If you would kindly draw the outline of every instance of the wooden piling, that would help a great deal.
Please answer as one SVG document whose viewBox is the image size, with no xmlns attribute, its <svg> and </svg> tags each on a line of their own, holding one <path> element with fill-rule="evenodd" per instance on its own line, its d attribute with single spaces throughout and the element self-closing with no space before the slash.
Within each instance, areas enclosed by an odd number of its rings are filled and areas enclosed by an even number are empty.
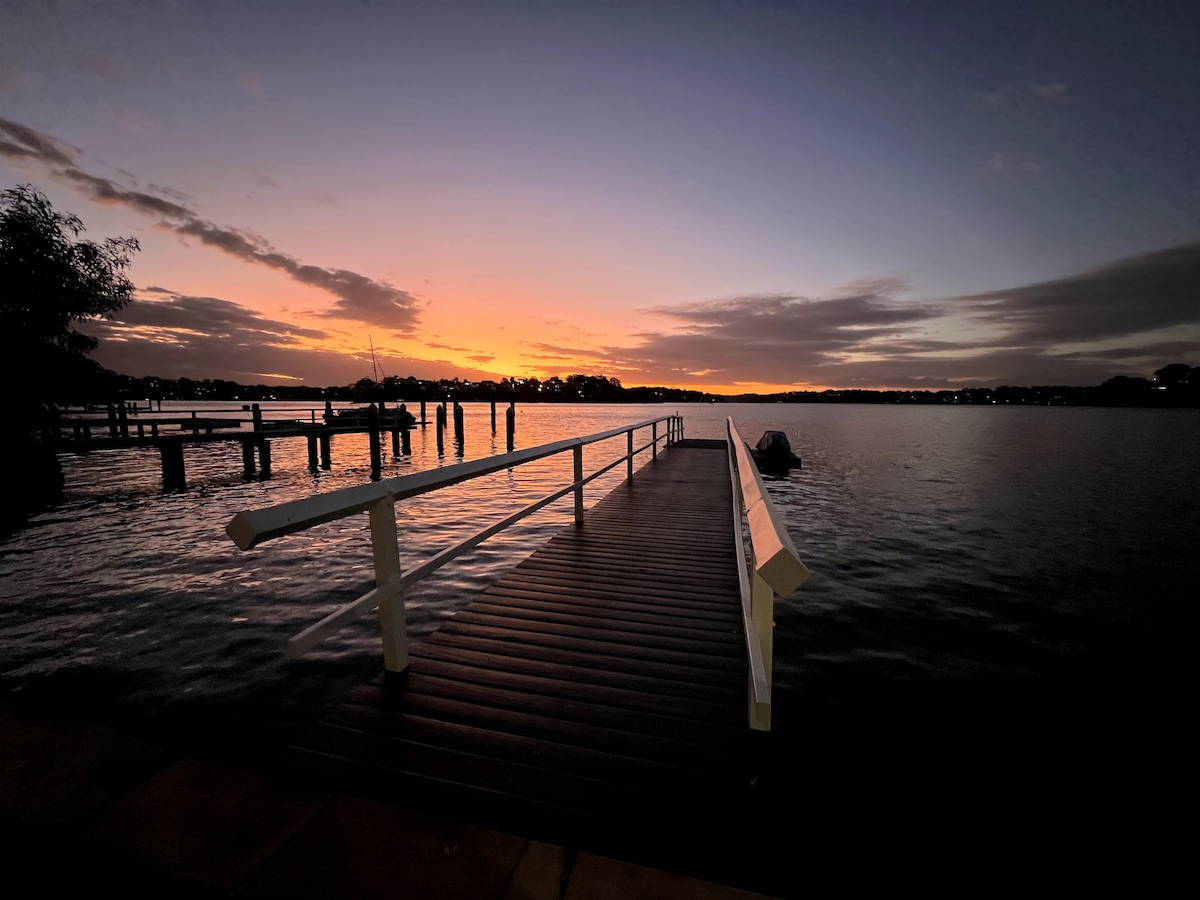
<svg viewBox="0 0 1200 900">
<path fill-rule="evenodd" d="M 446 409 L 444 404 L 439 404 L 436 409 L 436 434 L 437 452 L 439 457 L 444 456 L 444 433 L 446 426 Z"/>
<path fill-rule="evenodd" d="M 118 419 L 119 433 L 122 438 L 129 438 L 128 412 L 125 403 L 123 402 L 118 405 L 117 415 Z"/>
<path fill-rule="evenodd" d="M 259 440 L 258 445 L 259 455 L 260 479 L 269 479 L 271 476 L 271 446 L 269 440 Z"/>
<path fill-rule="evenodd" d="M 321 455 L 321 469 L 326 470 L 331 470 L 331 434 L 328 432 L 320 434 L 319 439 Z"/>
<path fill-rule="evenodd" d="M 246 438 L 241 441 L 242 445 L 243 471 L 244 477 L 248 479 L 254 477 L 256 473 L 255 452 L 253 440 L 250 438 Z"/>
<path fill-rule="evenodd" d="M 507 452 L 514 452 L 515 436 L 515 408 L 511 405 L 506 411 Z"/>
<path fill-rule="evenodd" d="M 491 429 L 493 435 L 495 435 L 497 429 L 496 414 L 496 390 L 493 386 L 490 391 L 490 407 Z"/>
<path fill-rule="evenodd" d="M 114 438 L 118 437 L 118 427 L 115 407 L 110 402 L 107 406 L 107 410 L 108 424 L 110 437 Z"/>
<path fill-rule="evenodd" d="M 252 412 L 253 429 L 256 433 L 262 431 L 263 425 L 262 411 L 258 403 L 254 403 L 251 408 Z"/>
<path fill-rule="evenodd" d="M 367 409 L 367 421 L 370 455 L 370 462 L 372 478 L 377 480 L 380 476 L 382 467 L 382 457 L 380 435 L 379 410 L 373 402 Z"/>
<path fill-rule="evenodd" d="M 184 458 L 184 446 L 182 440 L 163 440 L 159 445 L 162 468 L 162 478 L 164 490 L 186 490 L 186 482 Z"/>
<path fill-rule="evenodd" d="M 403 455 L 408 456 L 412 456 L 411 441 L 411 433 L 409 429 L 401 429 L 402 451 Z"/>
<path fill-rule="evenodd" d="M 465 433 L 464 426 L 464 410 L 456 398 L 454 403 L 453 416 L 456 443 L 462 448 L 464 444 Z"/>
<path fill-rule="evenodd" d="M 308 467 L 311 471 L 316 471 L 318 467 L 318 444 L 316 435 L 307 435 Z"/>
</svg>

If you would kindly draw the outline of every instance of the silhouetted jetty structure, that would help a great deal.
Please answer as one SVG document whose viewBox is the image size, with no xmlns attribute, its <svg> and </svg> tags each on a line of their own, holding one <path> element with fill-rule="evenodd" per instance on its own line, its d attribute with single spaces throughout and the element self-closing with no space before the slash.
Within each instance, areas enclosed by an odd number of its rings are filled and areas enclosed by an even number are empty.
<svg viewBox="0 0 1200 900">
<path fill-rule="evenodd" d="M 771 728 L 772 611 L 775 593 L 788 595 L 808 576 L 731 419 L 726 441 L 684 440 L 679 417 L 665 417 L 605 432 L 237 514 L 226 531 L 242 549 L 365 510 L 369 516 L 376 580 L 374 589 L 291 639 L 288 652 L 300 654 L 363 613 L 378 608 L 383 635 L 385 672 L 361 687 L 290 749 L 295 769 L 361 796 L 409 805 L 538 839 L 657 865 L 666 863 L 722 880 L 753 851 L 757 734 Z M 568 451 L 573 455 L 573 479 L 562 488 L 406 572 L 399 566 L 395 503 L 455 483 Z M 405 628 L 403 591 L 415 582 L 510 525 L 568 494 L 574 496 L 574 521 L 412 649 Z M 625 436 L 625 453 L 589 476 L 583 474 L 583 446 Z M 625 463 L 627 479 L 585 513 L 584 485 Z M 635 455 L 648 452 L 652 459 L 634 474 Z M 637 431 L 650 430 L 649 441 L 635 448 Z M 750 559 L 744 554 L 743 529 L 749 535 Z"/>
<path fill-rule="evenodd" d="M 271 478 L 271 440 L 303 437 L 307 440 L 309 468 L 332 468 L 332 437 L 341 434 L 367 434 L 372 478 L 379 478 L 382 472 L 384 432 L 390 433 L 393 457 L 412 455 L 410 429 L 426 425 L 422 400 L 422 420 L 417 420 L 404 408 L 384 410 L 373 405 L 334 412 L 328 402 L 322 415 L 308 409 L 310 420 L 265 420 L 258 404 L 245 407 L 250 417 L 234 418 L 190 414 L 130 416 L 126 407 L 109 404 L 106 418 L 56 415 L 44 424 L 42 437 L 58 451 L 83 453 L 104 449 L 121 449 L 152 446 L 160 451 L 163 487 L 167 490 L 186 489 L 185 446 L 193 444 L 236 441 L 241 445 L 244 477 Z M 455 424 L 460 456 L 463 446 L 461 410 Z M 439 430 L 439 455 L 443 453 Z"/>
</svg>

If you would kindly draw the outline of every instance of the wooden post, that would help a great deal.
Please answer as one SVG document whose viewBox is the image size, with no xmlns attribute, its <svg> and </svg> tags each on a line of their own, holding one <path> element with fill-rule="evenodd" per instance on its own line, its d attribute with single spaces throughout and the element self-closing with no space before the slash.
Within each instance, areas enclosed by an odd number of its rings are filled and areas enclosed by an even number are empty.
<svg viewBox="0 0 1200 900">
<path fill-rule="evenodd" d="M 490 389 L 490 407 L 491 429 L 493 436 L 496 432 L 496 390 L 494 386 Z"/>
<path fill-rule="evenodd" d="M 243 438 L 242 443 L 243 469 L 243 475 L 247 479 L 253 478 L 256 473 L 255 452 L 253 438 Z"/>
<path fill-rule="evenodd" d="M 427 422 L 426 407 L 426 400 L 422 390 L 422 395 L 420 401 L 420 424 L 422 428 L 426 427 Z"/>
<path fill-rule="evenodd" d="M 129 438 L 128 413 L 125 402 L 121 402 L 118 407 L 118 419 L 120 436 L 124 438 Z"/>
<path fill-rule="evenodd" d="M 331 401 L 327 400 L 325 403 L 325 410 L 323 416 L 326 425 L 331 424 L 334 418 Z"/>
<path fill-rule="evenodd" d="M 191 418 L 192 421 L 191 426 L 191 430 L 194 435 L 198 435 L 199 431 L 199 424 L 197 419 L 197 415 L 196 411 L 191 411 Z"/>
<path fill-rule="evenodd" d="M 163 490 L 186 490 L 186 483 L 183 446 L 182 439 L 163 440 L 159 445 L 162 470 Z"/>
<path fill-rule="evenodd" d="M 367 409 L 367 420 L 370 455 L 371 476 L 372 480 L 378 480 L 381 474 L 382 462 L 379 421 L 379 411 L 373 402 Z"/>
<path fill-rule="evenodd" d="M 58 442 L 62 436 L 61 431 L 62 427 L 61 416 L 61 409 L 53 402 L 49 404 L 49 439 L 53 442 Z"/>
<path fill-rule="evenodd" d="M 395 457 L 400 455 L 400 411 L 398 407 L 394 412 L 393 421 L 393 425 L 391 429 L 392 445 L 392 455 Z"/>
<path fill-rule="evenodd" d="M 631 428 L 627 433 L 627 480 L 631 482 L 634 476 L 634 462 L 633 458 L 634 440 L 633 430 Z"/>
<path fill-rule="evenodd" d="M 507 452 L 513 452 L 515 443 L 515 408 L 511 405 L 506 411 L 506 436 Z"/>
<path fill-rule="evenodd" d="M 453 418 L 455 434 L 455 439 L 461 450 L 464 444 L 464 411 L 456 396 L 454 401 L 453 414 Z"/>
<path fill-rule="evenodd" d="M 436 434 L 437 453 L 440 458 L 444 455 L 444 433 L 446 425 L 446 411 L 444 405 L 438 405 L 435 412 L 436 424 L 435 428 Z"/>
<path fill-rule="evenodd" d="M 110 402 L 107 406 L 108 425 L 109 427 L 109 434 L 111 438 L 116 438 L 118 435 L 118 428 L 115 407 Z"/>
<path fill-rule="evenodd" d="M 82 425 L 83 440 L 90 440 L 92 436 L 91 433 L 91 429 L 90 425 Z"/>
<path fill-rule="evenodd" d="M 390 494 L 370 505 L 369 513 L 374 569 L 377 587 L 382 587 L 400 578 L 402 573 L 398 552 L 394 503 L 394 496 Z M 385 669 L 390 672 L 400 673 L 409 666 L 406 620 L 402 593 L 379 604 L 379 610 L 383 640 Z"/>
<path fill-rule="evenodd" d="M 652 425 L 652 443 L 651 447 L 652 451 L 652 460 L 657 460 L 657 446 L 658 424 L 659 423 L 655 422 Z"/>
<path fill-rule="evenodd" d="M 319 435 L 319 439 L 321 454 L 321 469 L 326 470 L 331 470 L 331 433 L 327 431 Z"/>
<path fill-rule="evenodd" d="M 142 422 L 137 422 L 137 437 L 140 439 L 144 439 L 145 436 L 144 431 L 144 426 Z"/>
<path fill-rule="evenodd" d="M 270 441 L 265 440 L 258 441 L 260 473 L 260 479 L 269 479 L 271 476 L 271 448 Z"/>
<path fill-rule="evenodd" d="M 579 444 L 573 448 L 573 464 L 575 488 L 574 493 L 574 521 L 577 526 L 581 526 L 583 522 L 583 453 L 583 445 Z"/>
<path fill-rule="evenodd" d="M 411 445 L 411 431 L 408 429 L 401 429 L 402 452 L 404 456 L 411 456 L 412 452 Z"/>
<path fill-rule="evenodd" d="M 308 467 L 311 471 L 316 471 L 318 467 L 318 454 L 317 435 L 307 435 Z"/>
<path fill-rule="evenodd" d="M 253 431 L 258 432 L 262 431 L 263 425 L 263 421 L 261 409 L 258 403 L 254 403 L 252 406 Z M 195 413 L 193 413 L 193 418 L 195 418 Z"/>
<path fill-rule="evenodd" d="M 151 437 L 158 437 L 158 421 L 151 421 Z"/>
</svg>

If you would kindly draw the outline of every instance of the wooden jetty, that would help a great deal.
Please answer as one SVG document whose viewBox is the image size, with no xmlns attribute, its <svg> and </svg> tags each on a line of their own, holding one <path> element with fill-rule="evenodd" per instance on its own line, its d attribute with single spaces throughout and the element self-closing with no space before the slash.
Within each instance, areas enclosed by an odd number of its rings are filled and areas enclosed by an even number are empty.
<svg viewBox="0 0 1200 900">
<path fill-rule="evenodd" d="M 582 444 L 622 434 L 623 429 L 467 464 L 482 472 L 568 450 L 575 451 L 575 479 L 570 485 L 433 559 L 440 565 L 524 515 L 574 491 L 576 520 L 410 651 L 403 629 L 403 587 L 432 570 L 427 564 L 402 575 L 395 555 L 394 503 L 448 477 L 444 469 L 238 515 L 227 530 L 243 548 L 332 518 L 341 509 L 371 512 L 377 579 L 376 590 L 293 639 L 299 653 L 360 612 L 378 605 L 384 630 L 385 673 L 360 688 L 294 745 L 290 754 L 297 770 L 325 778 L 341 789 L 544 840 L 728 881 L 756 840 L 745 819 L 756 805 L 757 735 L 770 728 L 771 605 L 776 591 L 787 595 L 807 577 L 732 424 L 729 441 L 683 441 L 680 421 L 670 416 L 660 439 L 656 420 L 628 429 L 628 453 L 586 479 L 582 473 Z M 582 485 L 623 461 L 628 465 L 627 481 L 585 513 L 582 508 Z M 744 509 L 755 558 L 747 567 L 741 539 Z M 633 477 L 633 455 L 649 450 L 654 459 Z M 650 443 L 634 449 L 634 429 L 651 426 Z"/>
<path fill-rule="evenodd" d="M 393 457 L 412 455 L 410 429 L 427 425 L 424 399 L 421 403 L 421 419 L 408 418 L 406 423 L 400 410 L 383 410 L 372 404 L 347 415 L 345 410 L 335 414 L 328 401 L 320 422 L 314 409 L 309 423 L 302 420 L 264 420 L 258 403 L 246 406 L 250 419 L 202 417 L 197 415 L 129 417 L 125 407 L 109 407 L 108 417 L 57 417 L 43 425 L 43 438 L 58 452 L 84 452 L 152 446 L 160 451 L 164 490 L 186 489 L 184 447 L 190 444 L 237 441 L 241 445 L 245 478 L 271 478 L 271 440 L 302 437 L 307 440 L 309 469 L 332 468 L 331 438 L 338 434 L 367 434 L 373 479 L 382 475 L 383 433 L 390 433 Z M 465 444 L 462 407 L 455 401 L 454 420 L 456 455 L 463 456 Z M 447 409 L 444 403 L 436 407 L 438 456 L 444 455 Z M 511 402 L 506 412 L 506 439 L 509 453 L 515 447 L 515 402 Z M 160 426 L 177 425 L 177 431 L 160 431 Z M 492 397 L 492 426 L 495 433 L 495 401 Z M 244 424 L 252 426 L 249 431 L 241 429 Z"/>
</svg>

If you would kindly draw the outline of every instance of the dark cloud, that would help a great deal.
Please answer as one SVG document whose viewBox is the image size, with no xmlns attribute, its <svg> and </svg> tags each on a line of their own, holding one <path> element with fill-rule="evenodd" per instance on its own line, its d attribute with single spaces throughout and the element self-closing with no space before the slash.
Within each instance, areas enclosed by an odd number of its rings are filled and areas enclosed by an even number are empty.
<svg viewBox="0 0 1200 900">
<path fill-rule="evenodd" d="M 280 382 L 326 385 L 349 384 L 371 374 L 371 360 L 332 351 L 308 348 L 306 342 L 328 337 L 327 333 L 268 318 L 238 304 L 217 298 L 183 295 L 158 286 L 140 291 L 141 299 L 119 311 L 112 320 L 94 320 L 80 327 L 101 341 L 93 356 L 103 366 L 129 375 L 203 379 L 218 376 L 245 383 Z M 458 377 L 473 380 L 499 376 L 479 369 L 466 368 L 441 361 L 387 355 L 380 350 L 377 361 L 389 373 L 425 378 Z"/>
<path fill-rule="evenodd" d="M 997 342 L 1043 349 L 1060 344 L 1128 338 L 1141 333 L 1178 326 L 1200 326 L 1200 241 L 1128 258 L 1077 276 L 1010 289 L 950 298 L 952 305 L 977 321 L 993 325 L 1003 333 Z"/>
<path fill-rule="evenodd" d="M 939 317 L 942 313 L 927 306 L 899 302 L 892 296 L 903 286 L 895 280 L 861 283 L 842 295 L 820 300 L 791 295 L 750 296 L 648 310 L 681 322 L 681 330 L 640 334 L 643 344 L 634 348 L 605 348 L 604 357 L 619 365 L 653 374 L 651 379 L 661 383 L 814 383 L 823 377 L 819 370 L 854 352 L 864 352 L 871 343 L 886 338 L 903 339 L 919 326 Z"/>
<path fill-rule="evenodd" d="M 198 334 L 224 340 L 236 340 L 247 346 L 280 345 L 296 344 L 299 339 L 320 340 L 329 336 L 323 331 L 298 327 L 294 324 L 268 319 L 251 310 L 230 301 L 209 297 L 181 295 L 163 288 L 155 287 L 143 292 L 165 298 L 131 304 L 118 312 L 113 320 L 96 324 L 109 337 L 126 334 L 129 330 L 147 327 L 168 330 L 178 340 L 185 340 L 185 335 Z"/>
<path fill-rule="evenodd" d="M 73 159 L 53 138 L 18 123 L 0 119 L 0 133 L 10 139 L 0 142 L 0 154 L 38 160 L 48 167 L 52 174 L 80 189 L 97 203 L 120 205 L 157 219 L 160 225 L 184 237 L 191 237 L 242 260 L 280 270 L 298 282 L 324 290 L 337 298 L 333 306 L 318 314 L 326 317 L 347 319 L 390 328 L 403 335 L 414 333 L 419 317 L 417 300 L 408 292 L 349 270 L 325 268 L 306 264 L 276 250 L 264 239 L 245 230 L 217 225 L 200 217 L 180 192 L 159 187 L 158 194 L 124 188 L 105 178 L 91 174 L 77 167 Z"/>
<path fill-rule="evenodd" d="M 57 166 L 68 166 L 72 164 L 72 159 L 57 140 L 36 130 L 4 118 L 0 118 L 0 135 L 6 135 L 6 140 L 0 141 L 0 154 L 16 158 L 32 158 Z"/>
<path fill-rule="evenodd" d="M 1144 374 L 1171 362 L 1200 360 L 1200 246 L 1199 242 L 1132 257 L 1073 277 L 913 305 L 895 300 L 903 285 L 888 281 L 861 283 L 842 295 L 822 300 L 782 295 L 737 298 L 649 310 L 679 322 L 677 330 L 640 334 L 641 344 L 631 348 L 605 348 L 604 357 L 654 383 L 701 384 L 755 383 L 857 387 L 883 386 L 924 388 L 1011 384 L 1096 384 L 1116 374 Z M 938 338 L 919 332 L 929 325 L 937 326 Z M 1175 335 L 1149 343 L 1151 332 Z M 957 341 L 943 336 L 958 332 L 965 335 Z"/>
<path fill-rule="evenodd" d="M 492 355 L 480 354 L 478 355 L 472 355 L 467 358 L 479 364 L 485 364 L 496 358 Z"/>
</svg>

